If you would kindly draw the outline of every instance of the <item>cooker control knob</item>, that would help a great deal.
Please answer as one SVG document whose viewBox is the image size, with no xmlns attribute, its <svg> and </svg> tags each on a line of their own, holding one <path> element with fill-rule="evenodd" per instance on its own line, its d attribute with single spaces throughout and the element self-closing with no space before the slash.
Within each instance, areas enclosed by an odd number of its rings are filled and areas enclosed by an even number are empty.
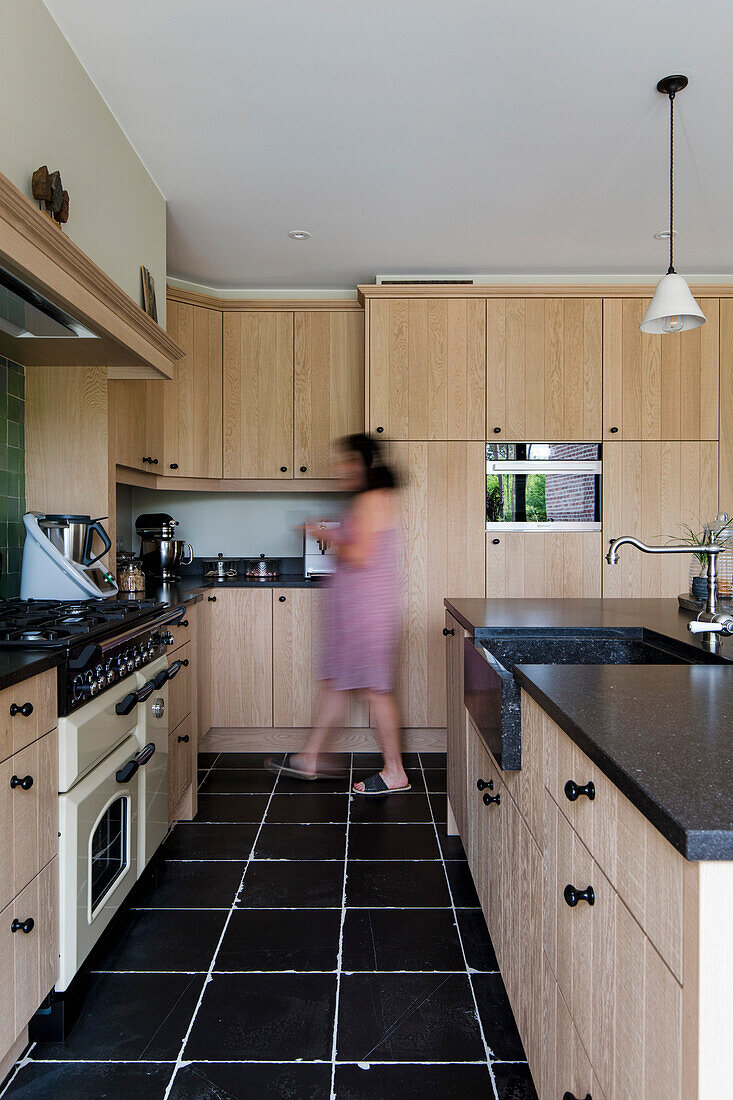
<svg viewBox="0 0 733 1100">
<path fill-rule="evenodd" d="M 132 672 L 135 667 L 135 662 L 133 656 L 128 656 L 126 663 L 126 667 L 128 672 Z"/>
<path fill-rule="evenodd" d="M 107 685 L 106 678 L 103 674 L 102 676 L 98 677 L 96 681 L 97 688 L 98 692 L 103 690 Z"/>
<path fill-rule="evenodd" d="M 96 679 L 90 671 L 87 675 L 87 681 L 85 688 L 91 696 L 96 696 L 100 690 Z"/>
<path fill-rule="evenodd" d="M 116 680 L 117 672 L 113 660 L 107 660 L 105 667 L 105 672 L 108 684 L 112 684 Z"/>
</svg>

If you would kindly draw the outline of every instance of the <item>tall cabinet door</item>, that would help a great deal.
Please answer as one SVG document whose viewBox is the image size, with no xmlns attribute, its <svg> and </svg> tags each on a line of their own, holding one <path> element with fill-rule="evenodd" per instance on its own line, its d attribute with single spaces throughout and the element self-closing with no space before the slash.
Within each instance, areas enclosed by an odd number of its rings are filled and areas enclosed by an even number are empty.
<svg viewBox="0 0 733 1100">
<path fill-rule="evenodd" d="M 134 469 L 158 473 L 166 472 L 164 461 L 163 432 L 164 409 L 167 401 L 176 401 L 175 381 L 147 382 L 140 380 L 117 380 L 110 383 L 114 393 L 115 441 L 115 460 L 117 464 Z"/>
<path fill-rule="evenodd" d="M 319 311 L 314 310 L 294 313 L 294 472 L 296 478 L 333 478 L 333 444 L 341 437 L 364 430 L 364 314 L 360 311 Z"/>
<path fill-rule="evenodd" d="M 289 312 L 258 312 L 225 312 L 223 320 L 223 390 L 224 394 L 223 469 L 225 478 L 293 479 L 293 314 Z"/>
<path fill-rule="evenodd" d="M 710 440 L 718 438 L 719 380 L 719 299 L 700 299 L 700 305 L 708 320 L 702 327 L 679 334 L 651 335 L 642 333 L 639 327 L 649 303 L 648 299 L 610 299 L 604 301 L 604 405 L 603 438 L 634 440 Z"/>
<path fill-rule="evenodd" d="M 487 438 L 521 441 L 542 440 L 600 440 L 602 393 L 602 302 L 597 299 L 511 299 L 487 300 Z"/>
<path fill-rule="evenodd" d="M 404 590 L 405 618 L 397 680 L 402 725 L 409 727 L 446 727 L 446 672 L 443 601 L 445 597 L 483 597 L 485 588 L 485 462 L 483 442 L 414 442 L 392 444 L 389 452 L 404 482 L 401 494 L 405 544 Z"/>
<path fill-rule="evenodd" d="M 369 353 L 369 430 L 397 440 L 483 440 L 485 436 L 485 304 L 483 299 L 378 299 L 370 301 Z"/>
<path fill-rule="evenodd" d="M 156 467 L 156 473 L 182 477 L 222 477 L 222 315 L 220 311 L 169 300 L 167 304 L 167 331 L 186 353 L 176 366 L 174 386 L 164 383 L 150 383 L 156 392 L 148 396 L 164 423 L 165 459 L 162 467 Z"/>
<path fill-rule="evenodd" d="M 229 589 L 218 591 L 210 604 L 210 659 L 209 672 L 211 680 L 211 726 L 216 727 L 266 727 L 272 725 L 272 589 Z"/>
<path fill-rule="evenodd" d="M 609 539 L 630 533 L 647 543 L 662 545 L 680 537 L 680 524 L 685 523 L 699 530 L 700 524 L 715 516 L 717 509 L 718 445 L 714 442 L 633 442 L 604 444 L 603 497 L 603 535 L 606 548 Z M 603 564 L 603 596 L 640 598 L 673 597 L 689 589 L 690 554 L 644 554 L 629 546 L 620 548 L 616 565 Z"/>
<path fill-rule="evenodd" d="M 598 598 L 601 594 L 602 535 L 600 531 L 562 532 L 546 532 L 490 531 L 486 537 L 486 598 Z"/>
</svg>

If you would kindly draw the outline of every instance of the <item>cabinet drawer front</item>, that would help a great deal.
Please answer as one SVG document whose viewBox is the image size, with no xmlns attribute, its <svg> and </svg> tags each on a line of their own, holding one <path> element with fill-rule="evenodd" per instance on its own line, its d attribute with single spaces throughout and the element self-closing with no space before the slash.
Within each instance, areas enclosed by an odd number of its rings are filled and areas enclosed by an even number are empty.
<svg viewBox="0 0 733 1100">
<path fill-rule="evenodd" d="M 169 682 L 169 726 L 174 729 L 189 715 L 191 708 L 191 692 L 190 688 L 193 669 L 191 665 L 182 665 L 177 674 Z M 176 653 L 172 664 L 178 661 L 189 661 L 190 645 L 187 643 Z"/>
<path fill-rule="evenodd" d="M 541 1100 L 557 1100 L 569 1092 L 580 1100 L 590 1094 L 595 1099 L 598 1094 L 590 1062 L 548 962 L 544 958 L 543 969 L 543 1006 L 541 1075 L 540 1094 Z"/>
<path fill-rule="evenodd" d="M 15 896 L 34 878 L 56 853 L 58 831 L 57 734 L 55 730 L 15 755 L 9 762 L 12 766 L 11 784 L 14 780 L 16 786 L 12 787 L 14 891 Z M 26 790 L 23 786 L 30 778 L 33 784 Z"/>
<path fill-rule="evenodd" d="M 174 653 L 178 650 L 190 640 L 192 635 L 192 619 L 190 610 L 187 611 L 180 623 L 169 627 L 170 632 L 174 639 L 173 643 L 168 650 L 169 655 Z"/>
<path fill-rule="evenodd" d="M 545 783 L 562 815 L 583 843 L 677 978 L 682 982 L 682 888 L 683 858 L 551 719 L 545 715 Z M 586 789 L 592 783 L 594 797 L 565 788 L 569 782 Z"/>
<path fill-rule="evenodd" d="M 26 681 L 0 691 L 0 759 L 5 759 L 26 746 L 55 727 L 57 719 L 57 669 L 50 669 L 45 672 Z M 30 713 L 22 713 L 30 709 Z"/>
<path fill-rule="evenodd" d="M 193 781 L 193 764 L 195 748 L 190 720 L 186 719 L 170 733 L 168 741 L 169 757 L 168 797 L 169 805 L 169 822 L 174 820 L 177 808 L 186 792 Z"/>
<path fill-rule="evenodd" d="M 56 980 L 58 952 L 57 895 L 57 862 L 55 858 L 20 894 L 0 915 L 0 966 L 7 966 L 11 950 L 14 993 L 14 1027 L 16 1035 L 26 1025 Z"/>
</svg>

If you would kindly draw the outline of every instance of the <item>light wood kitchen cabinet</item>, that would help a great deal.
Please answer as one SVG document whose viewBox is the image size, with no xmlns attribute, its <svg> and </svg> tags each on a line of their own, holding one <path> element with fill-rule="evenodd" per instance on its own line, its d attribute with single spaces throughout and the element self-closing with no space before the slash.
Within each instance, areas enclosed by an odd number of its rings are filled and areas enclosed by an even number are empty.
<svg viewBox="0 0 733 1100">
<path fill-rule="evenodd" d="M 0 764 L 0 841 L 4 855 L 0 863 L 0 909 L 9 903 L 40 871 L 56 855 L 58 831 L 58 778 L 57 735 L 54 729 Z"/>
<path fill-rule="evenodd" d="M 173 383 L 148 383 L 149 416 L 159 416 L 163 424 L 163 459 L 154 472 L 175 477 L 207 477 L 218 478 L 222 476 L 222 312 L 167 299 L 167 331 L 185 351 L 185 355 L 175 366 Z"/>
<path fill-rule="evenodd" d="M 320 694 L 319 675 L 322 626 L 326 593 L 316 588 L 306 589 L 273 590 L 273 726 L 287 728 L 310 727 L 314 719 Z M 352 728 L 369 727 L 369 706 L 352 693 L 348 693 L 348 698 L 342 724 Z"/>
<path fill-rule="evenodd" d="M 464 643 L 469 634 L 451 614 L 445 611 L 447 695 L 447 780 L 450 811 L 453 815 L 453 826 L 461 835 L 465 834 L 466 825 L 467 769 L 467 714 L 464 702 Z"/>
<path fill-rule="evenodd" d="M 169 726 L 170 730 L 177 727 L 183 719 L 190 715 L 192 708 L 192 687 L 195 675 L 195 669 L 191 667 L 190 654 L 190 643 L 186 643 L 171 654 L 169 672 L 173 672 L 168 681 L 169 688 L 168 692 Z"/>
<path fill-rule="evenodd" d="M 322 311 L 311 310 L 294 313 L 294 474 L 295 478 L 318 479 L 335 477 L 333 444 L 346 435 L 364 431 L 364 317 L 361 311 Z"/>
<path fill-rule="evenodd" d="M 211 726 L 216 727 L 259 727 L 272 725 L 272 589 L 218 589 L 215 595 L 206 595 L 210 611 L 210 640 L 208 669 L 211 682 Z"/>
<path fill-rule="evenodd" d="M 168 785 L 168 818 L 170 823 L 180 818 L 195 816 L 196 806 L 189 815 L 187 799 L 196 779 L 195 760 L 196 753 L 194 724 L 192 720 L 193 716 L 190 712 L 168 735 L 168 756 L 169 762 Z"/>
<path fill-rule="evenodd" d="M 629 442 L 604 444 L 603 495 L 603 543 L 606 548 L 609 539 L 630 533 L 647 543 L 663 545 L 680 537 L 680 523 L 687 523 L 696 530 L 717 513 L 718 446 L 716 442 Z M 689 590 L 690 555 L 647 555 L 629 546 L 620 549 L 618 564 L 612 566 L 603 561 L 603 597 L 674 597 Z"/>
<path fill-rule="evenodd" d="M 390 439 L 405 440 L 485 440 L 485 368 L 486 340 L 485 303 L 482 299 L 396 298 L 372 300 L 370 304 L 369 339 L 369 429 Z"/>
<path fill-rule="evenodd" d="M 602 536 L 600 531 L 566 532 L 550 532 L 488 531 L 486 537 L 486 598 L 598 598 L 601 594 Z"/>
<path fill-rule="evenodd" d="M 57 706 L 57 670 L 53 668 L 38 675 L 0 691 L 0 760 L 4 759 L 33 742 L 56 726 Z"/>
<path fill-rule="evenodd" d="M 563 298 L 489 298 L 487 302 L 486 346 L 487 350 L 487 438 L 501 441 L 562 440 L 598 440 L 601 436 L 602 414 L 602 303 L 599 299 Z"/>
<path fill-rule="evenodd" d="M 223 473 L 226 478 L 293 479 L 293 341 L 294 321 L 292 312 L 262 311 L 224 312 L 223 321 L 223 383 L 225 398 L 223 405 Z"/>
<path fill-rule="evenodd" d="M 712 440 L 718 438 L 719 378 L 719 299 L 700 299 L 700 304 L 707 322 L 696 329 L 679 334 L 651 335 L 641 332 L 639 326 L 649 303 L 648 299 L 604 299 L 603 345 L 603 438 L 633 440 Z"/>
<path fill-rule="evenodd" d="M 446 592 L 463 597 L 482 597 L 485 585 L 485 489 L 484 443 L 452 442 L 391 443 L 390 456 L 404 482 L 401 497 L 405 552 L 410 558 L 404 569 L 406 615 L 397 674 L 397 689 L 403 727 L 446 727 L 446 677 L 443 600 Z"/>
<path fill-rule="evenodd" d="M 109 383 L 114 395 L 115 439 L 115 464 L 135 469 L 165 473 L 163 436 L 164 401 L 151 399 L 150 383 L 140 380 L 114 381 Z M 156 384 L 167 387 L 163 392 L 169 399 L 173 399 L 174 382 Z"/>
</svg>

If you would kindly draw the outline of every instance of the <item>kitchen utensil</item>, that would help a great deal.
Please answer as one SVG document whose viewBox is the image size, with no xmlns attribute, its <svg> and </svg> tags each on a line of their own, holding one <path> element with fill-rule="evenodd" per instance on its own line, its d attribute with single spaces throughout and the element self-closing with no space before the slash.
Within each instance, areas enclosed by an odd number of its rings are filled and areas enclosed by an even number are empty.
<svg viewBox="0 0 733 1100">
<path fill-rule="evenodd" d="M 280 569 L 280 559 L 270 558 L 266 558 L 264 554 L 260 554 L 259 558 L 255 559 L 246 559 L 244 563 L 245 576 L 254 579 L 274 579 L 279 577 Z"/>
</svg>

